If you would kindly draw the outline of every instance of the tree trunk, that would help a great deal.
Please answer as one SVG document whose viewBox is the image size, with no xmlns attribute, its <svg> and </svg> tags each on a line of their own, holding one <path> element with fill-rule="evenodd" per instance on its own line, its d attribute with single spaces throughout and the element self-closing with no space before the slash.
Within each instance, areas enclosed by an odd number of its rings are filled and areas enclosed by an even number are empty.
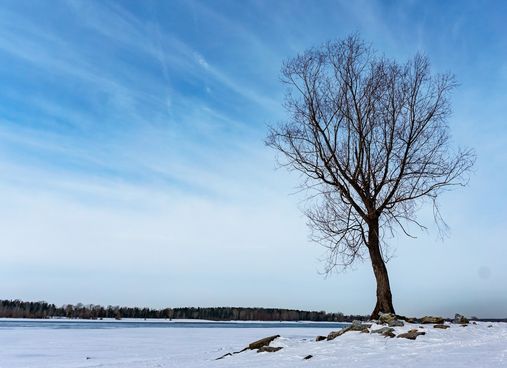
<svg viewBox="0 0 507 368">
<path fill-rule="evenodd" d="M 380 250 L 379 229 L 379 224 L 378 219 L 372 220 L 368 223 L 368 245 L 369 253 L 377 285 L 377 292 L 376 290 L 377 299 L 375 307 L 371 315 L 371 319 L 377 319 L 380 312 L 385 313 L 395 313 L 392 301 L 392 297 L 389 280 L 387 269 Z"/>
</svg>

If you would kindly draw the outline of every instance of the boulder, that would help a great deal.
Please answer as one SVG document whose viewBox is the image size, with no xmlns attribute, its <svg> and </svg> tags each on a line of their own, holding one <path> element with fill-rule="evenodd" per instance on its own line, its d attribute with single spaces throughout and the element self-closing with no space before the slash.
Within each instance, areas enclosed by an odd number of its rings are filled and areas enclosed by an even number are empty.
<svg viewBox="0 0 507 368">
<path fill-rule="evenodd" d="M 444 319 L 441 317 L 430 316 L 426 316 L 422 318 L 421 317 L 420 323 L 423 324 L 442 324 L 444 323 Z"/>
<path fill-rule="evenodd" d="M 371 331 L 371 333 L 375 333 L 382 334 L 389 332 L 393 332 L 394 330 L 394 328 L 388 327 L 381 327 L 383 328 L 376 329 Z"/>
<path fill-rule="evenodd" d="M 400 320 L 394 319 L 396 320 L 391 320 L 393 321 L 388 322 L 388 326 L 391 327 L 402 327 L 404 326 L 404 322 Z"/>
<path fill-rule="evenodd" d="M 388 331 L 384 333 L 381 334 L 385 337 L 394 338 L 396 336 L 392 331 Z"/>
<path fill-rule="evenodd" d="M 317 336 L 315 341 L 318 341 L 316 342 L 326 340 L 326 336 L 319 336 L 321 335 Z"/>
<path fill-rule="evenodd" d="M 247 350 L 257 350 L 257 352 L 275 352 L 283 348 L 281 347 L 269 347 L 269 344 L 281 335 L 274 335 L 255 341 L 251 343 L 246 347 L 239 351 L 231 353 L 227 353 L 215 359 L 218 360 L 222 359 L 228 356 L 231 356 L 235 354 L 238 354 Z"/>
<path fill-rule="evenodd" d="M 279 337 L 281 336 L 279 335 L 273 335 L 275 336 L 270 336 L 250 343 L 246 349 L 252 349 L 250 350 L 258 349 L 263 348 L 261 347 L 267 346 L 274 340 Z"/>
<path fill-rule="evenodd" d="M 392 313 L 379 313 L 379 323 L 382 324 L 387 324 L 392 321 L 395 320 L 396 320 L 396 315 Z"/>
<path fill-rule="evenodd" d="M 372 325 L 370 324 L 364 324 L 360 321 L 356 320 L 354 320 L 351 325 L 345 327 L 338 331 L 334 331 L 330 333 L 327 337 L 327 341 L 332 340 L 340 336 L 349 331 L 369 332 L 368 328 L 369 329 Z"/>
<path fill-rule="evenodd" d="M 389 337 L 391 338 L 396 336 L 394 333 L 394 328 L 388 327 L 383 327 L 383 328 L 372 330 L 371 333 L 376 333 L 380 334 L 385 337 Z"/>
<path fill-rule="evenodd" d="M 338 337 L 351 330 L 351 326 L 347 326 L 338 331 L 333 331 L 329 333 L 326 339 L 329 340 L 327 341 L 333 340 L 337 337 Z"/>
<path fill-rule="evenodd" d="M 455 317 L 453 321 L 452 322 L 456 324 L 468 324 L 469 322 L 469 320 L 465 317 L 464 316 L 459 314 L 455 314 Z"/>
<path fill-rule="evenodd" d="M 417 318 L 413 317 L 403 317 L 405 318 L 400 318 L 402 319 L 406 322 L 408 323 L 412 323 L 414 324 L 419 322 L 419 320 Z"/>
<path fill-rule="evenodd" d="M 366 328 L 369 328 L 373 325 L 371 324 L 363 324 L 362 321 L 356 320 L 354 320 L 351 325 L 352 330 L 355 331 L 361 331 Z"/>
<path fill-rule="evenodd" d="M 265 352 L 274 352 L 278 351 L 282 349 L 282 347 L 275 347 L 267 346 L 263 346 L 257 350 L 258 353 Z"/>
<path fill-rule="evenodd" d="M 450 327 L 449 325 L 441 324 L 435 324 L 433 327 L 437 329 L 446 329 Z"/>
<path fill-rule="evenodd" d="M 355 319 L 352 323 L 352 324 L 350 327 L 350 331 L 358 331 L 364 333 L 366 332 L 367 333 L 369 332 L 369 328 L 371 328 L 372 324 L 363 324 L 362 321 L 356 320 Z"/>
<path fill-rule="evenodd" d="M 412 329 L 405 333 L 401 334 L 396 337 L 399 338 L 404 338 L 412 340 L 414 340 L 420 335 L 425 335 L 425 332 L 420 332 L 416 329 Z"/>
</svg>

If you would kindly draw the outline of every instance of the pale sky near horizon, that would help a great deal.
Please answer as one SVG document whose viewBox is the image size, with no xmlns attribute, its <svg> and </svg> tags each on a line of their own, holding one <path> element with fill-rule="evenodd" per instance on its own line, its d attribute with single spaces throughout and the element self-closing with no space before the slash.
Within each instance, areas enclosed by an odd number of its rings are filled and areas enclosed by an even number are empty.
<svg viewBox="0 0 507 368">
<path fill-rule="evenodd" d="M 295 193 L 299 178 L 275 167 L 275 154 L 263 145 L 267 124 L 284 120 L 283 89 L 278 77 L 282 61 L 310 47 L 357 32 L 382 53 L 401 62 L 421 51 L 431 59 L 434 72 L 453 72 L 460 84 L 453 95 L 453 114 L 449 122 L 455 144 L 474 148 L 478 157 L 469 187 L 443 194 L 441 210 L 451 229 L 447 239 L 440 241 L 432 225 L 429 206 L 422 208 L 419 219 L 431 228 L 414 240 L 401 236 L 391 241 L 394 256 L 388 264 L 396 312 L 406 315 L 462 313 L 482 317 L 507 317 L 507 194 L 507 127 L 505 113 L 507 102 L 507 2 L 500 1 L 187 1 L 1 1 L 0 19 L 0 299 L 44 300 L 58 304 L 85 303 L 158 307 L 193 306 L 260 306 L 368 314 L 375 303 L 375 283 L 369 262 L 359 263 L 351 270 L 325 278 L 322 274 L 324 249 L 310 242 L 301 207 L 301 196 Z"/>
</svg>

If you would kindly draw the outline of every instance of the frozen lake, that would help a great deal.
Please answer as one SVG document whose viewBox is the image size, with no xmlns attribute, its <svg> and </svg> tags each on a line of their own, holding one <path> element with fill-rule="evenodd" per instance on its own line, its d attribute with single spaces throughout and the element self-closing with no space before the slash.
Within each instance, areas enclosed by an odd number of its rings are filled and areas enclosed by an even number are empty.
<svg viewBox="0 0 507 368">
<path fill-rule="evenodd" d="M 266 323 L 238 322 L 224 323 L 145 321 L 26 321 L 0 320 L 0 368 L 162 368 L 174 367 L 183 368 L 225 367 L 230 368 L 282 368 L 305 367 L 319 368 L 336 367 L 398 367 L 405 366 L 422 368 L 435 367 L 449 368 L 476 367 L 507 367 L 507 323 L 480 323 L 463 327 L 454 324 L 447 330 L 434 329 L 431 325 L 420 326 L 407 324 L 403 327 L 396 328 L 396 334 L 415 328 L 427 333 L 413 341 L 395 338 L 391 339 L 375 334 L 349 332 L 331 341 L 314 342 L 315 337 L 337 329 L 336 325 L 309 323 Z M 216 358 L 226 353 L 240 350 L 251 342 L 275 334 L 282 335 L 270 345 L 284 347 L 277 353 L 259 353 L 248 351 L 216 361 Z M 314 356 L 309 360 L 302 360 L 308 353 Z"/>
<path fill-rule="evenodd" d="M 269 335 L 278 334 L 295 340 L 314 339 L 316 335 L 338 329 L 344 324 L 321 322 L 227 322 L 130 320 L 113 321 L 39 320 L 7 320 L 0 320 L 0 368 L 15 368 L 26 367 L 30 368 L 117 367 L 204 367 L 230 365 L 224 360 L 215 362 L 214 359 L 230 351 L 238 351 L 252 341 Z"/>
<path fill-rule="evenodd" d="M 168 320 L 107 320 L 74 320 L 58 319 L 44 320 L 22 319 L 0 319 L 0 330 L 7 329 L 18 329 L 22 328 L 37 329 L 103 329 L 146 328 L 264 328 L 316 328 L 337 329 L 346 325 L 345 323 L 325 322 L 273 322 L 251 321 L 246 322 L 240 321 L 227 322 L 217 321 Z"/>
</svg>

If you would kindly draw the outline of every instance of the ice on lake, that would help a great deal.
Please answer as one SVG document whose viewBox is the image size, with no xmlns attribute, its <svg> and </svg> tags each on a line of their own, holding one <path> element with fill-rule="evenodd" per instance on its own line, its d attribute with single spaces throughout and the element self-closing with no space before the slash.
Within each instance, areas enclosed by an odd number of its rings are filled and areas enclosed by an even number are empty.
<svg viewBox="0 0 507 368">
<path fill-rule="evenodd" d="M 288 367 L 420 367 L 507 367 L 507 323 L 480 323 L 463 327 L 455 324 L 447 330 L 436 330 L 427 324 L 423 330 L 428 333 L 414 341 L 403 339 L 387 339 L 376 334 L 365 334 L 350 332 L 332 341 L 314 342 L 315 336 L 324 335 L 337 328 L 327 325 L 289 324 L 246 324 L 208 326 L 193 323 L 191 327 L 183 325 L 172 327 L 141 324 L 127 326 L 128 322 L 103 329 L 92 322 L 81 322 L 72 327 L 72 321 L 59 328 L 38 322 L 25 323 L 21 326 L 0 321 L 0 368 L 34 368 L 121 367 L 125 368 L 178 367 L 198 368 L 205 367 Z M 271 345 L 285 347 L 276 353 L 259 353 L 249 351 L 216 361 L 217 357 L 232 351 L 238 351 L 252 341 L 274 334 L 282 335 Z M 397 329 L 397 333 L 403 332 L 419 325 L 408 325 Z M 308 354 L 314 355 L 310 360 L 302 360 Z"/>
</svg>

